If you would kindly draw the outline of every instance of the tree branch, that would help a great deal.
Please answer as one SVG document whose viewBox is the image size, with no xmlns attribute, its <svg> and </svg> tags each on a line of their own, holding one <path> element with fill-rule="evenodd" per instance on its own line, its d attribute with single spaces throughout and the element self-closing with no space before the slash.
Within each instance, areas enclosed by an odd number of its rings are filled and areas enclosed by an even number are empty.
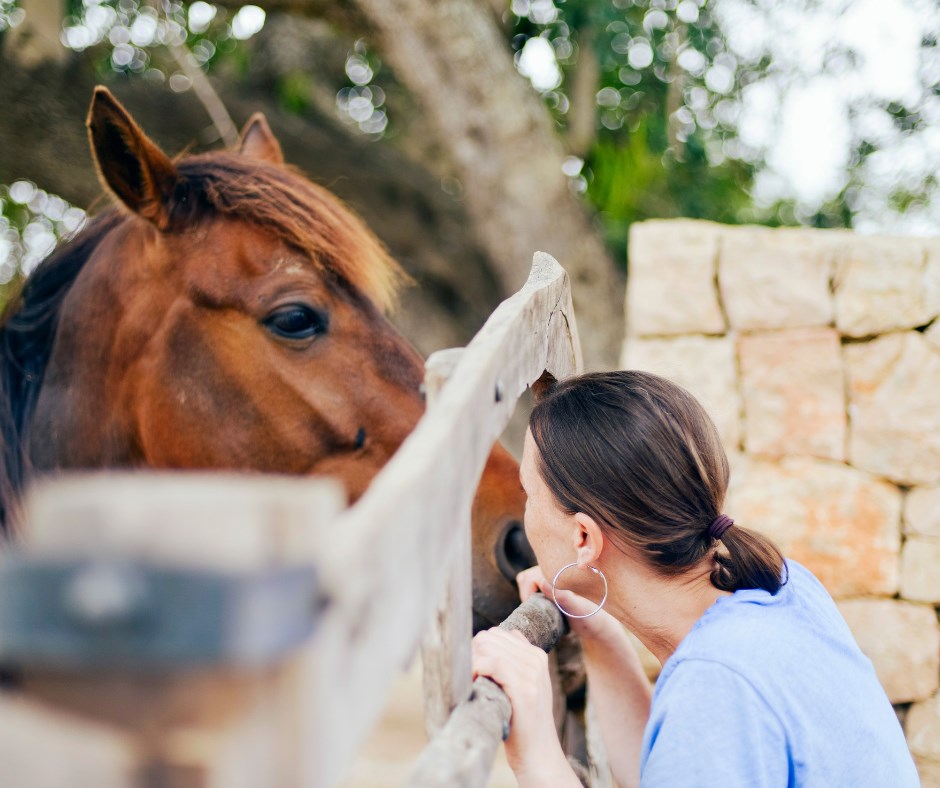
<svg viewBox="0 0 940 788">
<path fill-rule="evenodd" d="M 189 49 L 184 45 L 175 45 L 168 42 L 167 47 L 176 62 L 184 73 L 192 82 L 193 91 L 209 115 L 220 138 L 228 148 L 237 147 L 239 140 L 239 133 L 223 102 Z"/>
<path fill-rule="evenodd" d="M 257 5 L 267 12 L 281 12 L 322 19 L 345 31 L 358 35 L 369 36 L 375 32 L 369 18 L 352 2 L 339 2 L 335 0 L 253 0 L 253 4 Z M 245 0 L 213 0 L 215 5 L 229 9 L 239 9 L 245 4 Z"/>
<path fill-rule="evenodd" d="M 623 332 L 622 284 L 596 230 L 561 170 L 566 153 L 541 97 L 516 70 L 510 49 L 489 5 L 481 0 L 355 0 L 355 4 L 379 32 L 376 43 L 398 78 L 420 102 L 463 187 L 466 204 L 483 245 L 488 251 L 505 292 L 514 292 L 524 280 L 534 251 L 543 249 L 557 258 L 570 273 L 587 366 L 606 367 L 615 365 Z"/>
<path fill-rule="evenodd" d="M 599 81 L 600 68 L 594 47 L 594 31 L 587 25 L 580 30 L 577 38 L 578 50 L 578 58 L 574 68 L 568 93 L 569 104 L 568 117 L 568 129 L 565 142 L 567 150 L 574 155 L 584 158 L 596 139 L 597 106 L 596 97 Z"/>
</svg>

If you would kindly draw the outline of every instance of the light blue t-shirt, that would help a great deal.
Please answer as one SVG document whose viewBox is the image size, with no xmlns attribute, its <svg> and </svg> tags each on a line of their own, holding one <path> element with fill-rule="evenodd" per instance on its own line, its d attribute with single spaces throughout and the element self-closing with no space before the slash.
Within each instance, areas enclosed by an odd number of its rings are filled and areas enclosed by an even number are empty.
<svg viewBox="0 0 940 788">
<path fill-rule="evenodd" d="M 808 569 L 788 560 L 789 580 L 776 595 L 751 588 L 721 598 L 705 612 L 664 666 L 655 688 L 641 756 L 641 788 L 754 788 L 796 786 L 811 788 L 905 788 L 921 785 L 895 713 L 877 679 L 870 661 L 862 654 L 829 594 Z"/>
</svg>

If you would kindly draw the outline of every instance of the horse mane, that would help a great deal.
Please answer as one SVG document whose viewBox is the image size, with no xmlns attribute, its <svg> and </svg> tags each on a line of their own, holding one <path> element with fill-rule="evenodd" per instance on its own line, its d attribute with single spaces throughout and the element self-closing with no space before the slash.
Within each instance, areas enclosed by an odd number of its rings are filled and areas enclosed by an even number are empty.
<svg viewBox="0 0 940 788">
<path fill-rule="evenodd" d="M 112 208 L 93 220 L 69 241 L 62 245 L 36 268 L 6 305 L 0 323 L 0 481 L 0 537 L 8 532 L 12 515 L 25 481 L 28 462 L 24 451 L 28 430 L 39 394 L 57 326 L 62 303 L 76 277 L 98 244 L 123 218 Z"/>
<path fill-rule="evenodd" d="M 180 158 L 174 162 L 179 176 L 173 193 L 164 199 L 170 219 L 166 233 L 183 232 L 214 216 L 229 216 L 266 228 L 292 247 L 307 255 L 315 269 L 327 278 L 346 283 L 382 309 L 392 308 L 399 286 L 408 278 L 377 238 L 338 198 L 312 183 L 292 167 L 268 165 L 242 155 L 226 152 L 215 152 Z M 8 534 L 30 468 L 27 452 L 28 432 L 52 349 L 63 301 L 89 258 L 106 235 L 126 221 L 143 221 L 118 208 L 110 208 L 89 222 L 80 232 L 61 245 L 32 272 L 18 293 L 8 303 L 0 320 L 0 537 Z"/>
</svg>

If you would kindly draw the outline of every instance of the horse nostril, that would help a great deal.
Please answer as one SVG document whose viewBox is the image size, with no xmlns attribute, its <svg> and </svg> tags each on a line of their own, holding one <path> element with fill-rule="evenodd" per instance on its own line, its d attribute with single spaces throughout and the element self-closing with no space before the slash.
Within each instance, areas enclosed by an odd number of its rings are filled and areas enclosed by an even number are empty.
<svg viewBox="0 0 940 788">
<path fill-rule="evenodd" d="M 536 563 L 536 558 L 528 541 L 521 523 L 514 519 L 509 524 L 496 548 L 496 556 L 497 564 L 500 570 L 508 580 L 514 581 L 517 574 L 523 570 L 532 566 Z"/>
</svg>

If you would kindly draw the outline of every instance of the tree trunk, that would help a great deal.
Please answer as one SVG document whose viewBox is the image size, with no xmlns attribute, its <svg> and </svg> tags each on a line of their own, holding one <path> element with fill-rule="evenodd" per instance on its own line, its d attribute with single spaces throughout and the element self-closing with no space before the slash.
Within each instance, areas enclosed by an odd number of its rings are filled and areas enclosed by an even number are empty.
<svg viewBox="0 0 940 788">
<path fill-rule="evenodd" d="M 48 61 L 62 62 L 66 60 L 68 52 L 60 43 L 62 21 L 65 11 L 65 0 L 20 0 L 19 4 L 25 15 L 21 23 L 7 32 L 4 45 L 7 56 L 15 60 L 19 65 L 27 67 L 35 66 Z"/>
<path fill-rule="evenodd" d="M 535 249 L 553 254 L 571 274 L 576 309 L 587 367 L 597 368 L 615 365 L 623 328 L 622 284 L 595 227 L 570 189 L 561 167 L 566 155 L 541 99 L 515 68 L 512 55 L 488 4 L 463 0 L 354 0 L 378 34 L 377 43 L 398 78 L 418 99 L 446 149 L 463 190 L 476 233 L 492 259 L 504 291 L 512 292 L 522 285 Z"/>
<path fill-rule="evenodd" d="M 589 25 L 580 30 L 577 37 L 578 47 L 578 58 L 567 91 L 569 102 L 569 109 L 567 114 L 568 130 L 565 140 L 566 149 L 573 155 L 584 159 L 597 138 L 597 109 L 596 96 L 600 79 L 600 68 L 594 46 L 594 31 Z"/>
</svg>

